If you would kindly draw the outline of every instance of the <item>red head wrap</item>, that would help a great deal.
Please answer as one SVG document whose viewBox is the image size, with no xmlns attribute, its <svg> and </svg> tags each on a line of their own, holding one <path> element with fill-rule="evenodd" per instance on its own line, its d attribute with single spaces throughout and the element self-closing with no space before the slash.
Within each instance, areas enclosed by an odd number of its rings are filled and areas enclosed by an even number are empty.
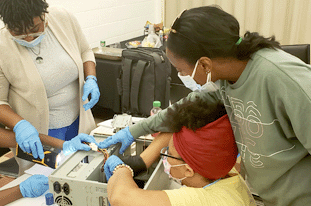
<svg viewBox="0 0 311 206">
<path fill-rule="evenodd" d="M 174 145 L 178 153 L 187 164 L 197 173 L 211 180 L 218 179 L 225 176 L 232 168 L 235 164 L 238 152 L 228 115 L 225 115 L 215 121 L 210 123 L 203 127 L 196 130 L 195 132 L 188 128 L 184 127 L 178 132 L 173 134 L 173 139 Z"/>
</svg>

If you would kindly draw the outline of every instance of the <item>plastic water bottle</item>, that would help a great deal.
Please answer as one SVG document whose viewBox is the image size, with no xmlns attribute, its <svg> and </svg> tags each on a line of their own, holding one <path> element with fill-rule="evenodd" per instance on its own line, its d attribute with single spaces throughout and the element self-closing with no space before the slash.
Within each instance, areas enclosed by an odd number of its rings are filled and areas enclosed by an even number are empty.
<svg viewBox="0 0 311 206">
<path fill-rule="evenodd" d="M 163 30 L 160 30 L 159 33 L 159 37 L 162 44 L 163 46 Z"/>
<path fill-rule="evenodd" d="M 161 102 L 159 101 L 154 101 L 153 103 L 153 107 L 150 112 L 150 116 L 154 115 L 158 113 L 163 109 L 159 108 L 161 107 Z M 152 137 L 156 137 L 159 133 L 155 133 L 151 135 L 154 136 Z"/>
<path fill-rule="evenodd" d="M 153 107 L 150 112 L 150 116 L 154 115 L 158 113 L 163 109 L 159 108 L 161 107 L 161 102 L 159 101 L 154 101 L 153 103 Z"/>
<path fill-rule="evenodd" d="M 104 41 L 100 41 L 100 48 L 99 48 L 101 53 L 105 53 L 106 47 L 106 42 Z"/>
<path fill-rule="evenodd" d="M 155 35 L 154 25 L 150 24 L 149 27 L 148 32 L 148 36 L 143 40 L 142 45 L 144 47 L 152 47 L 159 48 L 162 44 L 160 40 L 160 38 L 156 33 Z"/>
</svg>

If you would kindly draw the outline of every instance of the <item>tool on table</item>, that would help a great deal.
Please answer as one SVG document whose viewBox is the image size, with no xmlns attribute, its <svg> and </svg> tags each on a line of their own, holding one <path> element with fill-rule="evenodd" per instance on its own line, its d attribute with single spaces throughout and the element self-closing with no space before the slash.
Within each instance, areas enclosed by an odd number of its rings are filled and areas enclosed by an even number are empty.
<svg viewBox="0 0 311 206">
<path fill-rule="evenodd" d="M 30 153 L 25 152 L 20 148 L 18 144 L 16 146 L 16 156 L 22 159 L 26 160 L 43 165 L 51 168 L 56 169 L 59 164 L 60 160 L 60 154 L 61 150 L 50 146 L 44 145 L 43 144 L 44 157 L 42 160 L 38 157 L 39 158 L 34 158 L 32 154 Z"/>
</svg>

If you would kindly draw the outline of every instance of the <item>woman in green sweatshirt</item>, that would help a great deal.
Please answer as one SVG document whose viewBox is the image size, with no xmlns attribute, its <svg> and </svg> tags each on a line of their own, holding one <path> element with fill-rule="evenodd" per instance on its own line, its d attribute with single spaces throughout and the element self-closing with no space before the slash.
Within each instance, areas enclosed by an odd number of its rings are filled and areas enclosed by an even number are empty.
<svg viewBox="0 0 311 206">
<path fill-rule="evenodd" d="M 274 37 L 265 38 L 257 33 L 246 32 L 242 38 L 239 34 L 240 30 L 238 21 L 231 15 L 220 9 L 212 6 L 207 6 L 187 10 L 177 17 L 172 25 L 167 44 L 167 57 L 176 69 L 185 86 L 193 90 L 185 99 L 190 99 L 199 96 L 209 102 L 216 102 L 220 99 L 224 104 L 232 126 L 239 152 L 242 158 L 242 166 L 241 170 L 246 176 L 248 183 L 263 200 L 266 206 L 309 205 L 311 201 L 311 128 L 309 124 L 311 120 L 311 67 L 295 57 L 281 50 L 279 44 Z M 101 143 L 99 147 L 106 147 L 117 142 L 122 142 L 122 151 L 139 136 L 160 131 L 165 132 L 171 132 L 168 126 L 161 123 L 167 118 L 167 110 L 162 110 L 161 112 L 121 131 Z M 173 108 L 181 102 L 177 102 L 170 107 Z"/>
</svg>

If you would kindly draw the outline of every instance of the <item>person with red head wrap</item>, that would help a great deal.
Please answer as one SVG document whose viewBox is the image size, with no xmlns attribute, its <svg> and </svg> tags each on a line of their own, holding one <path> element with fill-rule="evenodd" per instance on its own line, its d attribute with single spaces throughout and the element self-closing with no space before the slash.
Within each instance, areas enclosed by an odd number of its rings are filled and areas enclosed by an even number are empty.
<svg viewBox="0 0 311 206">
<path fill-rule="evenodd" d="M 111 156 L 105 164 L 105 168 L 111 171 L 112 176 L 109 176 L 108 187 L 108 199 L 112 205 L 170 205 L 183 206 L 193 205 L 197 206 L 204 205 L 247 205 L 256 206 L 255 202 L 246 184 L 242 178 L 233 167 L 235 165 L 238 152 L 230 122 L 223 105 L 219 104 L 215 105 L 210 105 L 199 98 L 194 101 L 186 101 L 173 110 L 168 110 L 169 119 L 163 123 L 170 126 L 174 133 L 160 133 L 147 148 L 145 151 L 138 156 L 124 157 L 119 158 L 115 156 Z M 133 180 L 132 175 L 136 175 L 150 167 L 153 162 L 159 157 L 160 154 L 162 158 L 164 167 L 164 172 L 171 178 L 177 182 L 178 188 L 173 190 L 152 191 L 144 190 L 138 187 Z"/>
<path fill-rule="evenodd" d="M 234 137 L 229 120 L 227 114 L 214 121 L 210 123 L 205 126 L 200 128 L 195 131 L 191 130 L 184 126 L 182 128 L 179 132 L 173 134 L 173 139 L 175 148 L 178 153 L 182 158 L 193 170 L 201 175 L 206 178 L 211 180 L 215 180 L 220 178 L 226 176 L 235 164 L 238 153 L 237 148 Z"/>
</svg>

